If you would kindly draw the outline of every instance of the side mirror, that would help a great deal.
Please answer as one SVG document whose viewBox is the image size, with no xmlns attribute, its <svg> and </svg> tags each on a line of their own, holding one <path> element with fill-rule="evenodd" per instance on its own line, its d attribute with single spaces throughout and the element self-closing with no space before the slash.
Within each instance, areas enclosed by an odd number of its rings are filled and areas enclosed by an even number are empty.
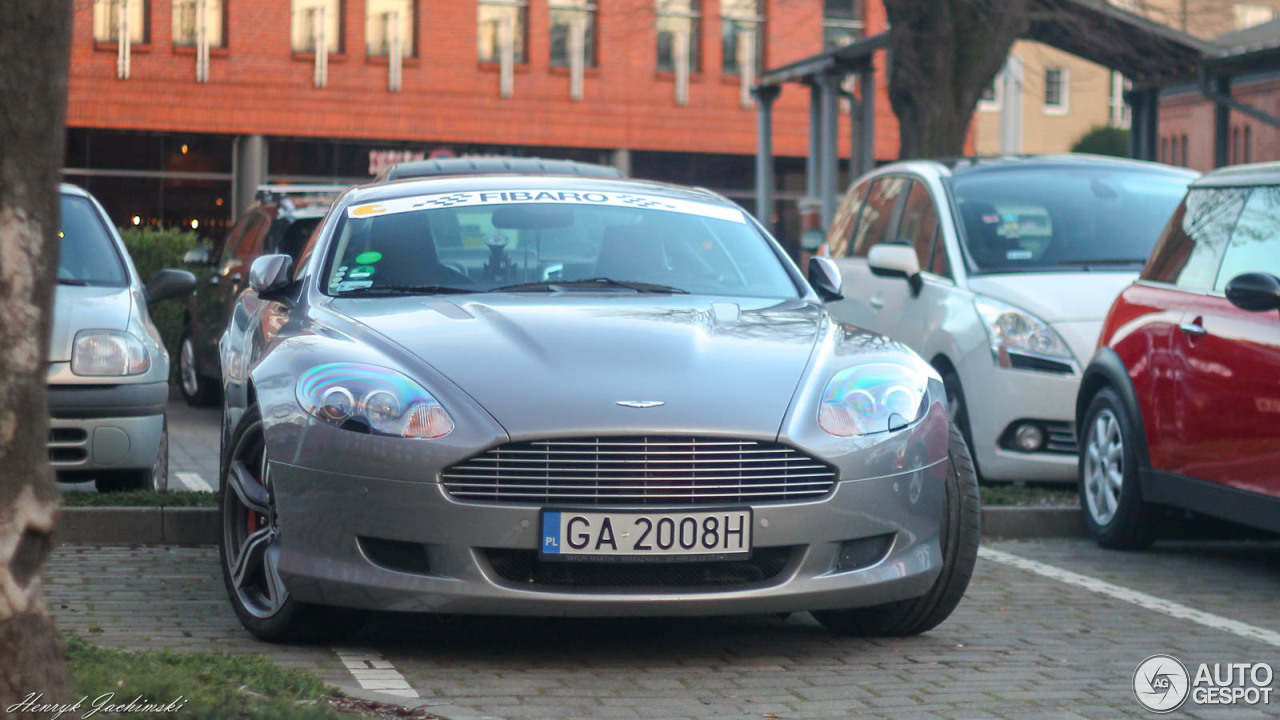
<svg viewBox="0 0 1280 720">
<path fill-rule="evenodd" d="M 842 289 L 843 283 L 840 271 L 834 261 L 826 257 L 814 257 L 809 260 L 808 279 L 810 283 L 824 301 L 830 301 L 843 299 Z"/>
<path fill-rule="evenodd" d="M 1280 278 L 1266 273 L 1244 273 L 1230 280 L 1225 289 L 1226 298 L 1234 305 L 1246 311 L 1261 312 L 1280 309 Z"/>
<path fill-rule="evenodd" d="M 147 304 L 150 306 L 165 300 L 186 297 L 194 293 L 196 284 L 195 276 L 188 271 L 173 269 L 165 269 L 158 272 L 154 277 L 145 287 L 144 292 Z"/>
<path fill-rule="evenodd" d="M 262 296 L 268 295 L 287 286 L 290 282 L 289 274 L 292 267 L 292 259 L 287 255 L 279 254 L 263 255 L 254 260 L 250 267 L 249 274 L 249 287 Z"/>
<path fill-rule="evenodd" d="M 205 267 L 212 264 L 212 260 L 209 253 L 209 248 L 205 246 L 197 246 L 187 251 L 184 255 L 182 261 L 184 265 L 195 267 Z"/>
<path fill-rule="evenodd" d="M 920 274 L 919 261 L 914 248 L 910 244 L 888 243 L 881 243 L 872 247 L 868 255 L 868 267 L 873 274 L 884 277 L 904 277 L 910 285 L 914 295 L 918 295 L 923 284 Z"/>
</svg>

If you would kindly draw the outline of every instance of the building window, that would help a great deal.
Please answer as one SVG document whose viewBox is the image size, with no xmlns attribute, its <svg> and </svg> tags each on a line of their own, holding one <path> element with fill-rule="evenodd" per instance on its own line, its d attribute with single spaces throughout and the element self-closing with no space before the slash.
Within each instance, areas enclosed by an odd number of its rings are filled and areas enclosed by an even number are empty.
<svg viewBox="0 0 1280 720">
<path fill-rule="evenodd" d="M 864 20 L 862 0 L 824 0 L 823 31 L 824 50 L 828 50 L 855 42 L 864 35 Z"/>
<path fill-rule="evenodd" d="M 172 28 L 173 44 L 177 46 L 195 46 L 199 44 L 202 16 L 205 36 L 209 47 L 225 47 L 224 24 L 224 7 L 223 0 L 173 0 Z"/>
<path fill-rule="evenodd" d="M 1251 125 L 1245 125 L 1243 128 L 1243 148 L 1242 163 L 1252 163 L 1251 132 Z"/>
<path fill-rule="evenodd" d="M 121 24 L 127 26 L 127 36 L 131 44 L 145 44 L 149 42 L 149 0 L 94 0 L 93 32 L 95 42 L 117 42 L 120 37 Z"/>
<path fill-rule="evenodd" d="M 394 47 L 398 47 L 400 57 L 414 57 L 416 53 L 415 23 L 416 11 L 416 0 L 366 0 L 366 52 L 369 57 L 390 57 Z"/>
<path fill-rule="evenodd" d="M 700 33 L 700 14 L 698 0 L 656 0 L 657 58 L 657 70 L 663 72 L 676 72 L 677 43 L 683 38 L 691 72 L 700 69 L 699 37 Z"/>
<path fill-rule="evenodd" d="M 728 76 L 737 76 L 742 74 L 745 66 L 749 65 L 753 75 L 758 75 L 763 65 L 765 26 L 759 0 L 720 0 L 722 48 L 722 74 Z"/>
<path fill-rule="evenodd" d="M 1065 113 L 1068 108 L 1069 78 L 1068 71 L 1064 68 L 1047 68 L 1045 72 L 1045 90 L 1044 105 L 1046 112 Z"/>
<path fill-rule="evenodd" d="M 551 47 L 550 62 L 552 67 L 570 67 L 575 27 L 580 27 L 583 35 L 583 53 L 586 67 L 596 67 L 596 15 L 597 5 L 593 3 L 553 0 L 550 4 L 550 41 Z"/>
<path fill-rule="evenodd" d="M 1188 136 L 1184 134 L 1180 137 L 1181 165 L 1185 166 L 1189 166 L 1188 149 Z"/>
<path fill-rule="evenodd" d="M 1229 152 L 1228 164 L 1238 164 L 1241 158 L 1240 137 L 1240 127 L 1236 126 L 1231 128 L 1231 144 Z"/>
<path fill-rule="evenodd" d="M 325 47 L 329 53 L 341 53 L 342 43 L 341 23 L 343 6 L 341 0 L 292 0 L 292 13 L 291 44 L 293 51 L 313 53 L 321 46 Z"/>
<path fill-rule="evenodd" d="M 1158 160 L 1163 163 L 1167 163 L 1170 161 L 1169 154 L 1169 138 L 1166 136 L 1160 138 L 1159 155 Z"/>
<path fill-rule="evenodd" d="M 478 57 L 481 62 L 492 63 L 500 63 L 504 44 L 504 33 L 509 32 L 514 64 L 523 64 L 527 62 L 526 51 L 527 26 L 528 22 L 527 0 L 481 0 L 478 6 L 477 26 Z"/>
</svg>

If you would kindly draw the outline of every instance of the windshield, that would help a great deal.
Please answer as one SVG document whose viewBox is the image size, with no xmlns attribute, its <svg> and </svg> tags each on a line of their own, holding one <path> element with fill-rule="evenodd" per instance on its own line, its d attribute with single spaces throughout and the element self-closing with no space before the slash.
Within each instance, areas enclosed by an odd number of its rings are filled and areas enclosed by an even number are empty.
<svg viewBox="0 0 1280 720">
<path fill-rule="evenodd" d="M 57 276 L 59 284 L 121 286 L 128 285 L 127 275 L 114 243 L 95 206 L 86 198 L 76 195 L 62 194 L 61 199 L 61 214 L 60 249 Z"/>
<path fill-rule="evenodd" d="M 1145 262 L 1159 235 L 1193 178 L 1185 174 L 1155 170 L 1056 166 L 963 174 L 951 180 L 951 189 L 962 222 L 964 244 L 979 272 L 1004 273 L 1079 269 L 1092 266 L 1139 267 Z"/>
<path fill-rule="evenodd" d="M 355 295 L 400 292 L 568 291 L 585 289 L 614 292 L 680 292 L 757 297 L 797 297 L 799 291 L 766 240 L 737 208 L 665 197 L 627 193 L 505 190 L 424 195 L 350 206 L 343 214 L 329 258 L 323 288 L 328 294 Z"/>
</svg>

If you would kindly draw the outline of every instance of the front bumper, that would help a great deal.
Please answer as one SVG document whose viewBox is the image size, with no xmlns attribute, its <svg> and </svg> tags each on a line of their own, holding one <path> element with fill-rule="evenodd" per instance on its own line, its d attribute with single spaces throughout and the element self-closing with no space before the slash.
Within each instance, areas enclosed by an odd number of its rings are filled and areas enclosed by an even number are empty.
<svg viewBox="0 0 1280 720">
<path fill-rule="evenodd" d="M 1077 454 L 1061 452 L 1023 452 L 1002 448 L 999 444 L 1002 433 L 1015 421 L 1027 419 L 1060 423 L 1074 430 L 1074 408 L 1080 381 L 1079 374 L 1060 374 L 998 367 L 993 363 L 990 352 L 971 353 L 960 371 L 977 463 L 984 478 L 1000 480 L 1071 481 L 1076 478 Z"/>
<path fill-rule="evenodd" d="M 155 462 L 164 430 L 164 415 L 169 386 L 164 382 L 102 386 L 66 385 L 50 385 L 48 395 L 50 416 L 48 448 L 50 464 L 60 473 L 102 470 L 126 470 L 150 468 Z"/>
<path fill-rule="evenodd" d="M 757 555 L 786 553 L 785 562 L 773 576 L 737 584 L 622 587 L 547 584 L 509 579 L 491 560 L 502 551 L 535 552 L 539 544 L 539 507 L 458 502 L 449 497 L 440 484 L 350 476 L 273 461 L 271 470 L 281 531 L 280 573 L 292 596 L 307 602 L 381 610 L 444 613 L 558 616 L 708 615 L 802 611 L 874 605 L 924 595 L 940 573 L 939 526 L 945 499 L 946 460 L 917 470 L 882 477 L 838 482 L 830 495 L 813 502 L 753 505 L 754 545 Z M 419 570 L 392 569 L 373 560 L 367 552 L 369 538 L 421 547 L 427 560 Z M 837 571 L 842 543 L 887 535 L 887 550 L 856 569 Z"/>
</svg>

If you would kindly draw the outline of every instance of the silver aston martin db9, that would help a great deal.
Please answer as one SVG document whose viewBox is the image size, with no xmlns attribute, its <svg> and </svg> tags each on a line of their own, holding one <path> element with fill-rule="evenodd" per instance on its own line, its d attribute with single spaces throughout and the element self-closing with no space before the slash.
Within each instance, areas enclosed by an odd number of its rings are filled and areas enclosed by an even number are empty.
<svg viewBox="0 0 1280 720">
<path fill-rule="evenodd" d="M 266 641 L 348 629 L 369 610 L 545 616 L 706 615 L 809 611 L 835 633 L 909 635 L 931 629 L 952 613 L 968 584 L 978 551 L 979 507 L 975 476 L 963 442 L 948 421 L 943 386 L 936 371 L 904 345 L 831 319 L 822 303 L 842 293 L 835 265 L 816 258 L 806 279 L 762 227 L 729 200 L 704 190 L 609 178 L 495 175 L 407 180 L 351 188 L 337 200 L 294 268 L 283 254 L 257 258 L 220 346 L 225 388 L 221 506 L 223 568 L 230 599 L 244 627 Z"/>
</svg>

